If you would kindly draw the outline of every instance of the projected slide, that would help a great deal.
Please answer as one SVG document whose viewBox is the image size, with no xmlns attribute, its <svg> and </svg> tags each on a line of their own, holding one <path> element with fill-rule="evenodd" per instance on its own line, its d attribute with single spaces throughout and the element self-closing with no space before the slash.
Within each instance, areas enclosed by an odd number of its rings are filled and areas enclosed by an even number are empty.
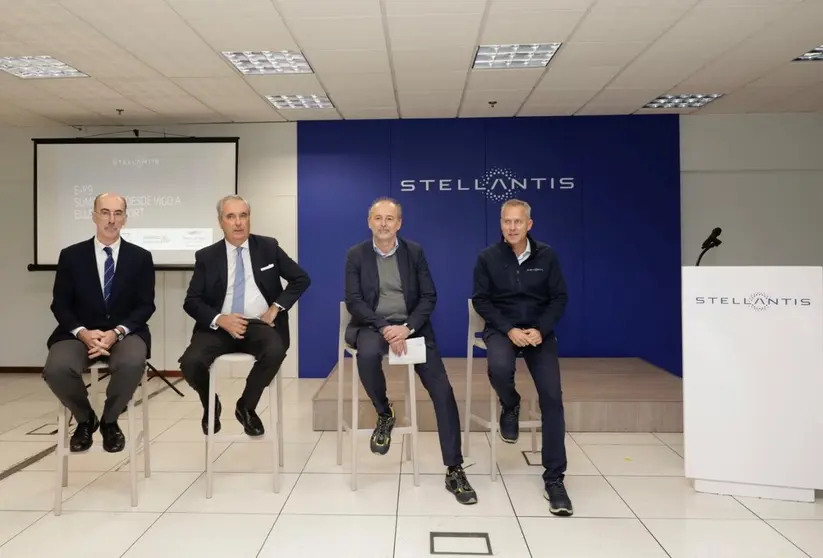
<svg viewBox="0 0 823 558">
<path fill-rule="evenodd" d="M 222 238 L 216 211 L 216 202 L 222 197 L 236 192 L 236 141 L 230 139 L 221 141 L 185 142 L 128 142 L 36 143 L 37 179 L 37 255 L 35 264 L 56 264 L 61 248 L 92 237 L 95 229 L 92 218 L 95 197 L 102 193 L 116 193 L 124 196 L 127 203 L 127 215 L 122 228 L 121 237 L 152 251 L 155 265 L 191 265 L 194 261 L 194 252 Z"/>
</svg>

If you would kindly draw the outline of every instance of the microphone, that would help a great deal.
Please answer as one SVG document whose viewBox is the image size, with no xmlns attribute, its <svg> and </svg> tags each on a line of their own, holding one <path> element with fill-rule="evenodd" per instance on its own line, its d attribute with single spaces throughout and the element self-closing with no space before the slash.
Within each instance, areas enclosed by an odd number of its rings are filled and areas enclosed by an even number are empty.
<svg viewBox="0 0 823 558">
<path fill-rule="evenodd" d="M 701 254 L 699 256 L 696 263 L 696 266 L 699 266 L 703 257 L 707 251 L 720 245 L 723 242 L 718 238 L 722 231 L 721 227 L 715 227 L 712 231 L 708 238 L 703 242 Z"/>
<path fill-rule="evenodd" d="M 722 243 L 718 238 L 722 231 L 721 227 L 715 227 L 707 239 L 703 243 L 701 248 L 705 250 L 711 248 L 718 246 Z"/>
</svg>

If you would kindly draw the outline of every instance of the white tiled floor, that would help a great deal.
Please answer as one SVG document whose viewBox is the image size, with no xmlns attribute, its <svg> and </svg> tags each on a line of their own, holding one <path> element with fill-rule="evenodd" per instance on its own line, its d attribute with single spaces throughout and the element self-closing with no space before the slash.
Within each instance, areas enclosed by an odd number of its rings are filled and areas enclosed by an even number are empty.
<svg viewBox="0 0 823 558">
<path fill-rule="evenodd" d="M 508 558 L 557 556 L 594 558 L 695 557 L 787 558 L 823 555 L 823 500 L 810 505 L 696 494 L 683 476 L 683 435 L 640 433 L 570 433 L 566 439 L 569 461 L 567 485 L 576 507 L 573 519 L 551 517 L 543 497 L 539 454 L 531 454 L 528 432 L 515 447 L 501 444 L 498 482 L 491 482 L 488 438 L 482 433 L 473 434 L 466 469 L 480 498 L 477 506 L 460 506 L 443 487 L 443 472 L 436 433 L 421 433 L 421 485 L 415 488 L 410 464 L 402 462 L 402 441 L 397 440 L 386 457 L 370 455 L 367 443 L 360 443 L 358 491 L 349 490 L 348 443 L 344 447 L 344 466 L 336 465 L 335 433 L 312 432 L 311 399 L 321 382 L 313 380 L 285 380 L 284 384 L 285 464 L 280 494 L 271 492 L 269 447 L 259 444 L 219 444 L 213 498 L 205 500 L 204 446 L 199 424 L 200 405 L 187 386 L 178 383 L 186 398 L 164 390 L 151 400 L 152 478 L 139 480 L 139 507 L 130 508 L 125 454 L 94 453 L 70 458 L 69 486 L 64 490 L 63 516 L 53 516 L 53 454 L 0 481 L 0 558 L 69 557 L 256 557 L 343 558 L 398 557 L 456 556 L 439 552 L 490 552 Z M 0 472 L 53 445 L 53 436 L 28 433 L 54 430 L 56 402 L 38 375 L 0 375 Z M 224 403 L 223 424 L 226 432 L 241 432 L 230 411 L 244 380 L 220 379 Z M 431 537 L 432 532 L 465 534 L 460 537 Z M 268 416 L 265 396 L 259 409 L 264 422 Z M 153 379 L 151 389 L 160 390 L 165 384 Z"/>
</svg>

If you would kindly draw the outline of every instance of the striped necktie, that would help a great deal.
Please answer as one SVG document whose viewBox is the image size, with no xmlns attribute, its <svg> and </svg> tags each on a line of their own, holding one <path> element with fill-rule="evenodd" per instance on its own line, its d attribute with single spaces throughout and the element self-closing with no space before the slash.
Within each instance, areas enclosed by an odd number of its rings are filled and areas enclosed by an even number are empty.
<svg viewBox="0 0 823 558">
<path fill-rule="evenodd" d="M 112 254 L 112 248 L 107 246 L 103 248 L 107 256 L 104 266 L 103 289 L 104 300 L 107 306 L 108 306 L 111 294 L 115 270 L 114 262 Z"/>
<path fill-rule="evenodd" d="M 232 302 L 231 313 L 242 314 L 244 313 L 245 299 L 245 271 L 244 262 L 242 256 L 243 247 L 237 247 L 237 251 Z"/>
</svg>

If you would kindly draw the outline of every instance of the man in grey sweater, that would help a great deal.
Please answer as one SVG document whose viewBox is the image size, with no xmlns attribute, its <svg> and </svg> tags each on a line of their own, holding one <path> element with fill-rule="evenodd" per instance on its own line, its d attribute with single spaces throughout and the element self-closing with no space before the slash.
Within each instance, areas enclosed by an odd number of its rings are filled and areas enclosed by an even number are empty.
<svg viewBox="0 0 823 558">
<path fill-rule="evenodd" d="M 395 413 L 387 398 L 385 377 L 381 363 L 389 348 L 398 355 L 406 352 L 406 338 L 424 337 L 426 347 L 426 362 L 414 367 L 433 402 L 444 464 L 447 468 L 445 486 L 461 504 L 475 504 L 477 497 L 462 468 L 460 419 L 453 391 L 436 344 L 430 318 L 436 303 L 436 292 L 422 247 L 417 243 L 397 237 L 403 215 L 400 204 L 391 199 L 378 199 L 370 208 L 368 221 L 373 237 L 348 249 L 346 260 L 345 302 L 352 319 L 345 332 L 346 343 L 357 349 L 357 362 L 361 381 L 378 414 L 376 427 L 371 438 L 371 451 L 382 456 L 389 451 L 392 429 L 395 424 Z"/>
</svg>

